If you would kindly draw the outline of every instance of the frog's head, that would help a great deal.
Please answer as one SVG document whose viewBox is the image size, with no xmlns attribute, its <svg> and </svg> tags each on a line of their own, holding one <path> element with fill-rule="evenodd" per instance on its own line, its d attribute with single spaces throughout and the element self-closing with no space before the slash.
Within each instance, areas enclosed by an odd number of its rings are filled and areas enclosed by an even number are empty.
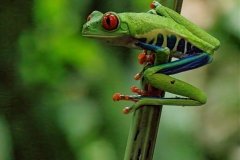
<svg viewBox="0 0 240 160">
<path fill-rule="evenodd" d="M 132 43 L 133 39 L 130 35 L 129 30 L 127 23 L 121 22 L 121 20 L 118 14 L 114 12 L 108 12 L 104 14 L 98 11 L 94 11 L 88 16 L 87 21 L 88 22 L 83 25 L 82 35 L 86 37 L 95 38 L 103 40 L 113 45 L 128 46 L 131 40 Z"/>
</svg>

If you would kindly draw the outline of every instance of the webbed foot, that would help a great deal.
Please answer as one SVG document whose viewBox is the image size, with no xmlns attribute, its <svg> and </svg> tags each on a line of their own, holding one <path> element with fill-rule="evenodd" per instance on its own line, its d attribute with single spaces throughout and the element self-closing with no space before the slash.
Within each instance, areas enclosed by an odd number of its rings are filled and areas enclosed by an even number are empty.
<svg viewBox="0 0 240 160">
<path fill-rule="evenodd" d="M 162 91 L 155 88 L 149 84 L 147 84 L 148 89 L 146 90 L 142 90 L 136 87 L 137 86 L 132 86 L 131 89 L 131 91 L 138 94 L 138 95 L 145 96 L 159 97 L 161 95 Z"/>
<path fill-rule="evenodd" d="M 136 103 L 137 102 L 143 98 L 143 97 L 147 98 L 145 97 L 155 97 L 157 98 L 161 96 L 162 92 L 162 91 L 157 89 L 153 87 L 149 84 L 148 83 L 147 92 L 146 90 L 142 90 L 136 87 L 137 86 L 132 86 L 131 89 L 131 91 L 138 94 L 139 95 L 123 95 L 119 93 L 115 93 L 113 96 L 113 100 L 116 101 L 124 100 L 131 101 L 135 102 L 132 107 L 126 107 L 123 109 L 123 113 L 126 114 L 130 113 L 133 109 Z"/>
</svg>

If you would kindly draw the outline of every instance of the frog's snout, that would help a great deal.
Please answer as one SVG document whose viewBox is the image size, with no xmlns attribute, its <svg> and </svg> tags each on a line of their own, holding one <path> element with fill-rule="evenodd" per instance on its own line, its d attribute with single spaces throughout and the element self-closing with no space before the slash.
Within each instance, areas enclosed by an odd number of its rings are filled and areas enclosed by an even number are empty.
<svg viewBox="0 0 240 160">
<path fill-rule="evenodd" d="M 90 25 L 87 23 L 83 25 L 82 33 L 83 35 L 87 34 L 88 30 L 89 32 Z"/>
</svg>

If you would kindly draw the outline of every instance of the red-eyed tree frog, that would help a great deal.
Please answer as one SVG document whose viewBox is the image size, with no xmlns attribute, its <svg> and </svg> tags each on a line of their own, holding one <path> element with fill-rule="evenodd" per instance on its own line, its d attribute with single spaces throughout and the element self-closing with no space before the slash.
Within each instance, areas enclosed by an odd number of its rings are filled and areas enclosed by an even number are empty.
<svg viewBox="0 0 240 160">
<path fill-rule="evenodd" d="M 141 64 L 145 63 L 145 68 L 141 73 L 137 75 L 136 79 L 139 79 L 142 75 L 148 85 L 160 90 L 183 96 L 182 98 L 178 97 L 172 98 L 163 98 L 156 94 L 150 94 L 151 90 L 145 91 L 141 91 L 135 87 L 131 88 L 133 92 L 136 92 L 140 95 L 132 95 L 128 96 L 117 94 L 114 95 L 113 100 L 131 100 L 135 102 L 132 107 L 127 107 L 124 109 L 124 113 L 128 113 L 144 105 L 166 105 L 189 106 L 198 106 L 206 103 L 207 98 L 204 92 L 193 86 L 187 83 L 172 77 L 170 75 L 194 69 L 202 66 L 211 62 L 213 58 L 214 51 L 218 49 L 220 45 L 219 41 L 185 18 L 176 12 L 162 5 L 156 1 L 153 1 L 151 5 L 151 10 L 146 13 L 130 13 L 132 12 L 122 13 L 108 12 L 104 14 L 98 11 L 94 11 L 87 17 L 87 23 L 83 25 L 82 35 L 88 37 L 99 39 L 105 41 L 110 44 L 118 46 L 123 46 L 136 49 L 143 49 L 144 51 L 141 55 L 139 60 Z M 176 57 L 178 60 L 159 65 L 157 60 L 165 56 Z M 147 56 L 148 50 L 152 53 Z"/>
</svg>

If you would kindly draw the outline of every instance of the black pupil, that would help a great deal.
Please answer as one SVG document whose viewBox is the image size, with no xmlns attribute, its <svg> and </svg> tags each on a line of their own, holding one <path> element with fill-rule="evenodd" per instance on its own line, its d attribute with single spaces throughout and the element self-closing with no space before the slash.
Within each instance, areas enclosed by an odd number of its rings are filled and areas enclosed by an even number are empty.
<svg viewBox="0 0 240 160">
<path fill-rule="evenodd" d="M 109 26 L 110 26 L 110 19 L 111 18 L 107 17 L 106 21 Z"/>
</svg>

